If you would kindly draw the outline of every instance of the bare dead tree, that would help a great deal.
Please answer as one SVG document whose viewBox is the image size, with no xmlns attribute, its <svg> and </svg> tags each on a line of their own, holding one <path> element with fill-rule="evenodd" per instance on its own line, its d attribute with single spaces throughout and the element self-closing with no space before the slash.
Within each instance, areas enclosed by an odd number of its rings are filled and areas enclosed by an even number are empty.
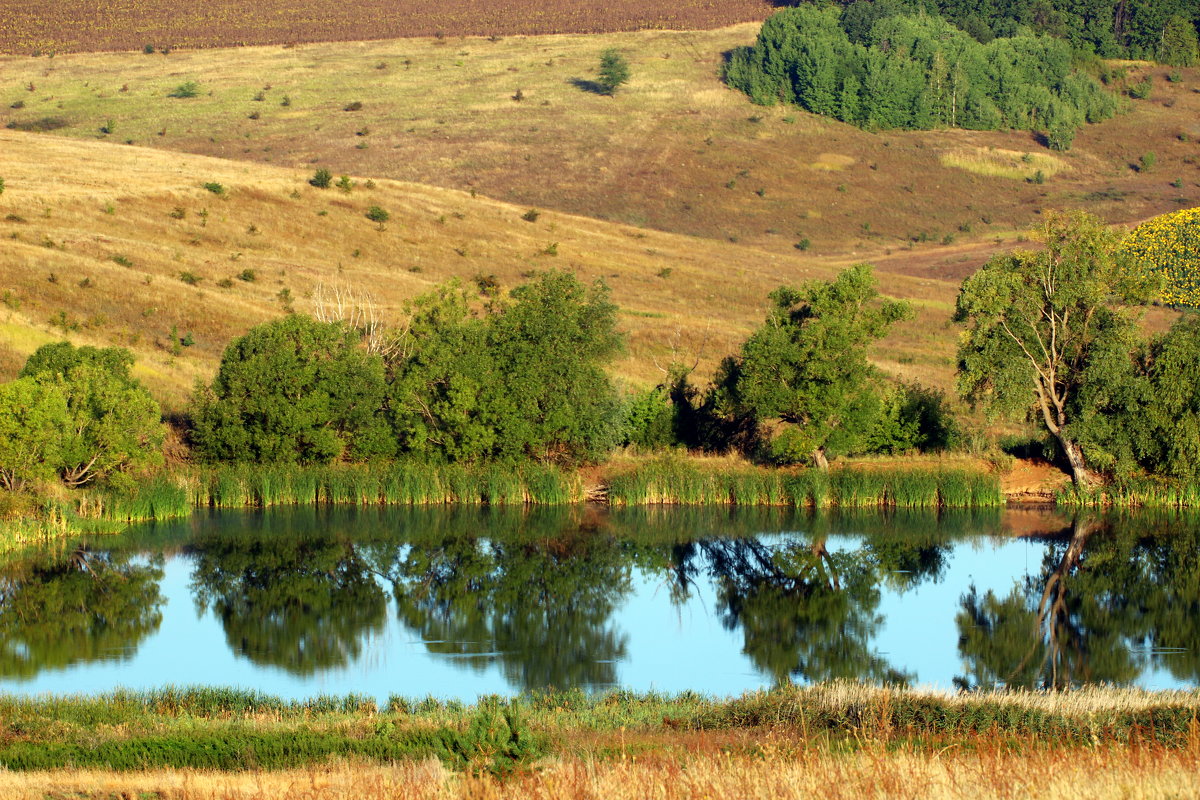
<svg viewBox="0 0 1200 800">
<path fill-rule="evenodd" d="M 323 322 L 342 322 L 361 334 L 367 351 L 388 358 L 396 347 L 397 338 L 390 335 L 378 309 L 378 305 L 371 293 L 344 286 L 329 286 L 323 283 L 317 283 L 312 296 L 314 318 Z"/>
</svg>

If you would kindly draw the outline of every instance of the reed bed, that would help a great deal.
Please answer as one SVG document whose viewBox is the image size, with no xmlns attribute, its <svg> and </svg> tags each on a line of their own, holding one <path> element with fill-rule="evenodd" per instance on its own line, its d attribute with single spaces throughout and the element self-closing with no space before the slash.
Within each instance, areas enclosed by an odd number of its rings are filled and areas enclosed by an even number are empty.
<svg viewBox="0 0 1200 800">
<path fill-rule="evenodd" d="M 1169 481 L 1146 479 L 1116 481 L 1112 484 L 1087 488 L 1069 486 L 1056 492 L 1056 504 L 1067 507 L 1080 508 L 1132 508 L 1177 509 L 1200 508 L 1200 485 L 1183 484 Z"/>
<path fill-rule="evenodd" d="M 613 476 L 609 488 L 609 502 L 621 506 L 658 504 L 768 506 L 866 508 L 870 507 L 925 508 L 966 508 L 1003 506 L 1004 496 L 996 476 L 966 469 L 897 468 L 871 469 L 845 467 L 829 471 L 813 470 L 792 471 L 749 467 L 706 469 L 683 459 L 659 459 Z"/>
<path fill-rule="evenodd" d="M 486 465 L 474 467 L 413 462 L 306 467 L 292 466 L 227 465 L 195 472 L 192 481 L 199 489 L 193 500 L 195 505 L 219 508 L 270 507 L 296 505 L 440 505 L 444 504 L 493 505 L 560 505 L 584 500 L 580 478 L 553 467 L 542 465 Z"/>
</svg>

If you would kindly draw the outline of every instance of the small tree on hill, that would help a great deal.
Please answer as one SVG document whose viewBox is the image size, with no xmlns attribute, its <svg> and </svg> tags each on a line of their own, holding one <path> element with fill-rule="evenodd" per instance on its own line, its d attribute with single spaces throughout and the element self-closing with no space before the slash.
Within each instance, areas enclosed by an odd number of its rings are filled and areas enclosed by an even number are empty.
<svg viewBox="0 0 1200 800">
<path fill-rule="evenodd" d="M 630 70 L 627 60 L 618 50 L 609 48 L 602 53 L 600 61 L 598 82 L 605 94 L 612 96 L 618 87 L 628 82 L 630 78 Z"/>
</svg>

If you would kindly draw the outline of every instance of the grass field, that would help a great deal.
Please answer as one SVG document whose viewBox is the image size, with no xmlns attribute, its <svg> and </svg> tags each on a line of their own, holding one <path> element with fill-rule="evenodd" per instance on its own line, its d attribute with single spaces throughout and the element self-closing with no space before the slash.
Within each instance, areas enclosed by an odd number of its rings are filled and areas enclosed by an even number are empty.
<svg viewBox="0 0 1200 800">
<path fill-rule="evenodd" d="M 994 250 L 1011 246 L 1044 207 L 1083 206 L 1121 223 L 1196 202 L 1196 136 L 1181 137 L 1200 117 L 1195 70 L 1179 84 L 1156 80 L 1154 94 L 1123 117 L 1085 131 L 1044 186 L 942 164 L 947 154 L 1012 151 L 1047 158 L 1026 134 L 953 131 L 872 134 L 787 109 L 754 107 L 716 77 L 722 52 L 754 39 L 754 24 L 709 31 L 485 38 L 442 38 L 170 52 L 1 57 L 0 130 L 0 173 L 7 185 L 0 207 L 0 375 L 12 375 L 35 346 L 65 335 L 79 342 L 128 345 L 139 354 L 141 374 L 170 409 L 178 409 L 196 379 L 208 377 L 229 338 L 284 310 L 311 311 L 318 286 L 368 288 L 388 321 L 399 319 L 404 301 L 446 279 L 495 278 L 508 289 L 532 271 L 558 266 L 611 284 L 631 346 L 616 372 L 637 384 L 656 382 L 669 361 L 699 362 L 702 377 L 763 318 L 766 293 L 780 283 L 828 277 L 857 260 L 877 263 L 884 292 L 916 302 L 918 319 L 899 327 L 876 351 L 877 362 L 895 376 L 949 389 L 956 331 L 947 324 L 958 282 Z M 600 49 L 621 46 L 632 62 L 634 80 L 613 99 L 587 90 Z M 306 183 L 318 165 L 352 178 L 353 191 L 317 190 Z M 381 232 L 363 216 L 371 204 L 390 210 L 393 218 Z M 1129 168 L 1150 147 L 1159 157 L 1150 173 Z M 194 98 L 167 97 L 189 81 L 198 84 Z"/>
<path fill-rule="evenodd" d="M 10 377 L 38 345 L 65 336 L 77 342 L 129 346 L 139 357 L 136 371 L 169 407 L 179 409 L 196 379 L 210 376 L 228 339 L 289 308 L 311 312 L 318 285 L 370 291 L 385 319 L 399 321 L 404 301 L 452 277 L 471 285 L 478 276 L 494 276 L 506 290 L 532 271 L 551 268 L 573 269 L 584 280 L 602 278 L 611 286 L 630 345 L 616 369 L 633 382 L 657 382 L 670 360 L 701 361 L 702 373 L 735 348 L 763 317 L 767 293 L 781 282 L 830 277 L 849 262 L 844 258 L 768 252 L 752 247 L 648 230 L 547 211 L 532 224 L 522 218 L 527 208 L 461 192 L 379 179 L 371 189 L 360 175 L 352 193 L 309 187 L 311 172 L 36 134 L 0 131 L 7 191 L 0 198 L 0 370 Z M 895 373 L 946 385 L 951 378 L 954 331 L 946 326 L 956 285 L 899 275 L 883 279 L 887 292 L 913 300 L 922 313 L 880 348 L 881 363 Z M 372 204 L 391 211 L 384 231 L 363 216 Z M 226 191 L 221 197 L 203 188 L 203 183 L 220 183 Z M 191 333 L 191 347 L 174 346 Z"/>
<path fill-rule="evenodd" d="M 1084 129 L 1043 185 L 943 165 L 946 155 L 1004 150 L 1044 158 L 1048 151 L 1027 132 L 926 131 L 869 133 L 788 107 L 757 107 L 718 78 L 724 52 L 754 41 L 758 26 L 752 23 L 714 30 L 488 38 L 458 37 L 180 51 L 149 56 L 136 52 L 58 55 L 53 58 L 0 57 L 0 125 L 37 126 L 47 119 L 62 121 L 55 134 L 301 168 L 327 167 L 336 174 L 395 179 L 475 192 L 506 202 L 716 240 L 732 240 L 783 255 L 807 238 L 812 254 L 871 257 L 887 270 L 961 279 L 1002 239 L 1036 223 L 1042 209 L 1081 205 L 1121 224 L 1200 202 L 1195 165 L 1200 153 L 1200 70 L 1182 70 L 1180 83 L 1166 81 L 1168 68 L 1130 65 L 1129 82 L 1145 74 L 1153 79 L 1153 92 L 1116 119 Z M 612 98 L 596 94 L 593 85 L 600 51 L 618 47 L 631 62 L 632 80 Z M 169 98 L 174 89 L 190 80 L 198 84 L 196 98 Z M 1138 160 L 1149 150 L 1157 155 L 1154 170 L 1140 171 Z"/>
<path fill-rule="evenodd" d="M 145 796 L 179 798 L 589 797 L 646 798 L 756 797 L 911 798 L 943 797 L 1144 798 L 1189 797 L 1200 759 L 1196 693 L 1095 689 L 1063 694 L 986 694 L 961 696 L 837 683 L 775 690 L 726 700 L 615 693 L 590 699 L 579 693 L 533 696 L 515 707 L 495 698 L 475 706 L 394 698 L 381 709 L 365 698 L 319 698 L 303 704 L 226 690 L 176 690 L 86 698 L 0 699 L 7 725 L 0 758 L 13 771 L 0 771 L 0 791 L 11 798 Z M 47 768 L 66 757 L 74 758 L 76 769 Z M 364 754 L 396 751 L 396 764 Z M 290 751 L 272 746 L 279 739 L 296 743 Z"/>
</svg>

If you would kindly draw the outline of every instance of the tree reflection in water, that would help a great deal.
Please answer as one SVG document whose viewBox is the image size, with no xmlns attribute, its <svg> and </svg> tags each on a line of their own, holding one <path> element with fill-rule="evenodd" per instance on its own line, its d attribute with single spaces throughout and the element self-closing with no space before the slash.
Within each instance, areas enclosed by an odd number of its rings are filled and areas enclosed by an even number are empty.
<svg viewBox="0 0 1200 800">
<path fill-rule="evenodd" d="M 430 652 L 459 658 L 463 664 L 479 671 L 498 663 L 510 684 L 524 690 L 558 687 L 602 688 L 617 685 L 616 662 L 625 657 L 627 637 L 618 631 L 612 613 L 632 589 L 630 558 L 616 539 L 590 525 L 568 524 L 549 536 L 544 529 L 525 529 L 486 539 L 473 534 L 449 534 L 439 544 L 417 544 L 397 550 L 380 571 L 392 585 L 399 619 L 422 638 Z"/>
<path fill-rule="evenodd" d="M 1177 679 L 1195 682 L 1200 676 L 1200 535 L 1193 521 L 1170 517 L 1101 517 L 1083 514 L 1051 541 L 1038 575 L 1027 578 L 1003 598 L 990 591 L 981 596 L 973 585 L 962 598 L 957 621 L 960 635 L 959 647 L 966 673 L 955 681 L 966 689 L 999 685 L 1062 688 L 1089 683 L 1130 684 L 1150 666 L 1163 666 Z"/>
<path fill-rule="evenodd" d="M 59 669 L 86 662 L 128 659 L 146 637 L 155 632 L 161 623 L 163 599 L 158 586 L 163 574 L 161 557 L 142 559 L 125 554 L 102 553 L 80 545 L 65 554 L 30 558 L 5 564 L 0 571 L 0 676 L 29 678 L 46 669 Z"/>
<path fill-rule="evenodd" d="M 794 680 L 814 681 L 844 678 L 904 683 L 911 677 L 891 666 L 871 645 L 884 619 L 879 610 L 882 583 L 887 582 L 902 591 L 939 576 L 945 567 L 947 543 L 881 534 L 853 550 L 829 551 L 825 535 L 819 533 L 808 539 L 792 535 L 770 545 L 761 539 L 710 539 L 675 546 L 673 554 L 673 599 L 684 600 L 702 568 L 716 585 L 719 610 L 726 628 L 743 630 L 743 651 L 758 668 L 778 683 Z"/>
<path fill-rule="evenodd" d="M 256 664 L 280 667 L 295 675 L 311 675 L 319 670 L 347 665 L 360 653 L 365 637 L 383 630 L 386 614 L 386 596 L 349 538 L 333 533 L 330 528 L 299 528 L 285 533 L 261 531 L 235 536 L 217 534 L 198 538 L 188 548 L 195 560 L 192 586 L 198 611 L 212 609 L 220 620 L 231 648 Z"/>
<path fill-rule="evenodd" d="M 996 529 L 998 520 L 966 515 L 808 515 L 777 511 L 622 510 L 433 509 L 276 510 L 258 515 L 224 515 L 168 529 L 186 539 L 196 606 L 215 615 L 232 650 L 252 662 L 304 676 L 350 665 L 387 626 L 389 596 L 400 624 L 418 636 L 427 650 L 471 671 L 497 667 L 515 690 L 616 686 L 619 666 L 631 649 L 620 609 L 637 586 L 664 580 L 676 605 L 712 596 L 720 623 L 740 636 L 742 650 L 756 670 L 776 682 L 845 678 L 900 682 L 911 678 L 877 649 L 885 613 L 903 614 L 903 603 L 884 608 L 885 598 L 942 578 L 959 537 Z M 1191 518 L 1085 517 L 1047 538 L 1040 570 L 1006 593 L 967 591 L 956 608 L 963 686 L 1068 686 L 1088 682 L 1129 683 L 1151 668 L 1164 668 L 1181 681 L 1200 682 L 1200 528 Z M 68 553 L 22 558 L 0 567 L 0 677 L 26 677 L 84 662 L 126 657 L 160 626 L 163 533 L 110 540 L 111 553 L 80 546 Z"/>
</svg>

